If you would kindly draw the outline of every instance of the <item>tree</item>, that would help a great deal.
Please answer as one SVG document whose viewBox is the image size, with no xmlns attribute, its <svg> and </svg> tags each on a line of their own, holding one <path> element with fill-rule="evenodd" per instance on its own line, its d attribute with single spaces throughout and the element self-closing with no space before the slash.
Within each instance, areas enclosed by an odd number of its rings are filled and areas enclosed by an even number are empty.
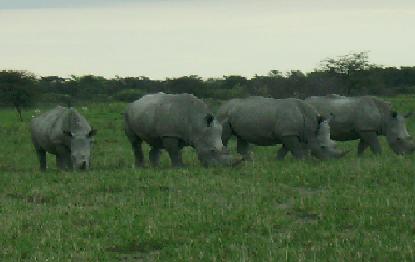
<svg viewBox="0 0 415 262">
<path fill-rule="evenodd" d="M 0 92 L 1 102 L 5 104 L 14 106 L 18 114 L 20 121 L 23 121 L 22 114 L 22 108 L 29 105 L 33 103 L 35 93 L 34 89 L 36 77 L 31 73 L 24 71 L 4 70 L 0 72 Z"/>
<path fill-rule="evenodd" d="M 278 70 L 273 69 L 275 70 L 270 70 L 270 72 L 268 74 L 269 78 L 270 77 L 278 78 L 283 77 L 282 73 Z"/>
<path fill-rule="evenodd" d="M 92 94 L 94 95 L 107 93 L 107 81 L 104 77 L 100 76 L 89 75 L 85 75 L 77 78 L 78 85 L 80 88 L 79 92 L 80 91 L 79 95 L 83 98 Z"/>
<path fill-rule="evenodd" d="M 358 81 L 355 81 L 354 76 L 355 78 L 356 74 L 370 69 L 376 66 L 369 63 L 368 58 L 368 51 L 361 51 L 363 52 L 351 53 L 343 56 L 339 56 L 335 58 L 329 58 L 322 61 L 320 67 L 317 71 L 321 71 L 339 75 L 348 82 L 347 95 L 350 95 L 352 91 L 357 88 Z"/>
<path fill-rule="evenodd" d="M 197 96 L 203 96 L 205 91 L 205 86 L 203 81 L 202 78 L 196 75 L 189 75 L 191 76 L 186 76 L 175 78 L 169 79 L 169 77 L 166 81 L 167 89 L 168 92 L 173 93 L 188 93 L 193 94 Z"/>
<path fill-rule="evenodd" d="M 229 89 L 231 89 L 238 86 L 242 86 L 243 87 L 247 85 L 248 81 L 246 77 L 235 75 L 231 75 L 229 76 L 223 76 L 224 78 L 224 88 Z"/>
<path fill-rule="evenodd" d="M 335 73 L 347 75 L 353 72 L 357 71 L 366 70 L 373 66 L 368 62 L 368 52 L 366 51 L 355 53 L 351 53 L 343 56 L 339 56 L 335 58 L 328 58 L 321 61 L 321 71 L 331 72 L 335 72 Z"/>
</svg>

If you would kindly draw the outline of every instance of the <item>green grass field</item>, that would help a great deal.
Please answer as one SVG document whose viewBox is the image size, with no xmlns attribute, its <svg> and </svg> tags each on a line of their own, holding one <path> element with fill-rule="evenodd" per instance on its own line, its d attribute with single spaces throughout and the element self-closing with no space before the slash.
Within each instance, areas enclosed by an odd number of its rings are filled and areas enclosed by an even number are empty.
<svg viewBox="0 0 415 262">
<path fill-rule="evenodd" d="M 24 112 L 25 123 L 18 122 L 16 113 L 11 109 L 0 110 L 0 261 L 118 261 L 327 261 L 415 261 L 415 156 L 395 156 L 382 140 L 384 152 L 383 156 L 375 156 L 368 150 L 361 159 L 356 156 L 357 142 L 339 143 L 339 148 L 354 148 L 345 159 L 323 162 L 312 159 L 297 161 L 290 156 L 280 163 L 274 160 L 278 147 L 254 147 L 254 160 L 236 168 L 201 168 L 193 149 L 186 149 L 184 156 L 188 168 L 172 169 L 166 153 L 162 155 L 161 168 L 134 169 L 132 152 L 122 129 L 122 115 L 125 104 L 89 105 L 87 111 L 81 111 L 98 131 L 93 151 L 93 169 L 87 172 L 57 172 L 53 156 L 48 155 L 48 171 L 43 174 L 38 171 L 38 163 L 29 138 L 28 123 L 35 109 Z M 415 110 L 415 97 L 389 98 L 400 111 Z M 409 133 L 415 134 L 415 118 L 408 122 Z"/>
</svg>

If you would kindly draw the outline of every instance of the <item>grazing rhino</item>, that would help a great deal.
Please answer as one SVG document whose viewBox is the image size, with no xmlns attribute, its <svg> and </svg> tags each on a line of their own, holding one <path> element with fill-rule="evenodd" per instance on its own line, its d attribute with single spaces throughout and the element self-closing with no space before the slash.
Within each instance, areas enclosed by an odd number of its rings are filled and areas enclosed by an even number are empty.
<svg viewBox="0 0 415 262">
<path fill-rule="evenodd" d="M 307 103 L 313 106 L 324 116 L 329 114 L 330 111 L 336 115 L 331 124 L 331 134 L 333 139 L 339 141 L 344 141 L 360 139 L 358 146 L 358 155 L 361 155 L 368 146 L 376 154 L 380 154 L 382 150 L 378 140 L 378 136 L 385 136 L 391 149 L 397 154 L 405 154 L 414 152 L 415 146 L 406 128 L 405 120 L 410 114 L 404 116 L 394 111 L 389 103 L 381 99 L 372 96 L 348 97 L 337 95 L 329 95 L 325 96 L 313 96 L 306 99 Z"/>
<path fill-rule="evenodd" d="M 283 145 L 277 156 L 278 159 L 283 159 L 289 150 L 297 159 L 304 158 L 309 151 L 318 158 L 323 159 L 343 156 L 346 153 L 336 149 L 335 143 L 330 138 L 330 133 L 329 120 L 321 118 L 315 109 L 301 100 L 297 99 L 277 99 L 254 96 L 244 99 L 233 99 L 225 103 L 220 107 L 217 115 L 219 120 L 223 127 L 222 139 L 225 146 L 232 135 L 237 136 L 237 152 L 242 155 L 245 159 L 250 159 L 249 143 L 264 146 L 269 146 L 279 144 Z"/>
<path fill-rule="evenodd" d="M 57 106 L 57 107 L 34 118 L 31 123 L 31 136 L 40 164 L 40 168 L 43 172 L 46 168 L 46 152 L 56 155 L 57 168 L 61 169 L 77 169 L 84 170 L 90 168 L 91 148 L 92 137 L 96 134 L 96 130 L 92 129 L 86 119 L 73 108 L 68 108 Z"/>
<path fill-rule="evenodd" d="M 135 166 L 139 167 L 144 165 L 144 158 L 141 145 L 143 140 L 151 146 L 149 154 L 150 163 L 154 166 L 159 166 L 160 149 L 167 149 L 173 166 L 183 166 L 181 150 L 184 146 L 191 146 L 195 148 L 199 159 L 203 165 L 234 165 L 239 161 L 225 152 L 221 139 L 222 127 L 210 112 L 207 106 L 203 101 L 192 95 L 188 94 L 169 94 L 159 93 L 146 95 L 132 103 L 129 104 L 125 113 L 125 133 L 132 145 L 133 152 L 135 157 Z"/>
</svg>

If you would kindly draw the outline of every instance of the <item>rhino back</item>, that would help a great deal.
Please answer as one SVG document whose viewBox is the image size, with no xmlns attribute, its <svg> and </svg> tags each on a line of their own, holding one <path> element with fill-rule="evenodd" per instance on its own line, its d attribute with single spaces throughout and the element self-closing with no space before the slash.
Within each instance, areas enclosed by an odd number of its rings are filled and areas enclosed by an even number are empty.
<svg viewBox="0 0 415 262">
<path fill-rule="evenodd" d="M 252 98 L 243 99 L 236 101 L 229 112 L 229 120 L 233 131 L 239 136 L 249 142 L 261 145 L 271 145 L 279 142 L 281 136 L 290 135 L 298 135 L 303 123 L 299 119 L 301 116 L 296 104 L 286 100 L 279 100 L 270 98 L 256 97 L 250 97 Z"/>
<path fill-rule="evenodd" d="M 303 122 L 301 127 L 302 129 L 302 138 L 307 141 L 310 137 L 315 136 L 318 126 L 318 119 L 317 119 L 320 114 L 319 113 L 313 106 L 303 101 L 304 100 L 294 99 L 295 103 L 296 103 L 302 117 L 301 119 Z"/>
<path fill-rule="evenodd" d="M 334 118 L 330 123 L 331 129 L 331 133 L 334 139 L 341 140 L 356 139 L 359 131 L 376 131 L 380 129 L 382 119 L 382 115 L 372 97 L 347 97 L 339 96 L 337 97 L 330 96 L 326 97 L 311 97 L 305 101 L 315 107 L 320 114 L 328 118 L 330 114 L 334 114 Z"/>
<path fill-rule="evenodd" d="M 277 108 L 278 108 L 277 117 L 276 127 L 280 136 L 295 136 L 304 137 L 307 133 L 307 129 L 316 129 L 316 124 L 314 119 L 316 119 L 316 115 L 313 110 L 313 108 L 304 108 L 305 104 L 301 100 L 293 98 L 284 99 L 276 100 Z"/>
<path fill-rule="evenodd" d="M 129 127 L 140 137 L 148 142 L 155 141 L 162 137 L 177 137 L 187 142 L 191 140 L 192 133 L 197 132 L 198 126 L 202 124 L 203 119 L 208 112 L 207 106 L 203 102 L 192 95 L 185 94 L 177 95 L 160 93 L 158 94 L 147 95 L 131 104 L 129 106 L 127 110 L 127 115 Z"/>
<path fill-rule="evenodd" d="M 87 134 L 91 129 L 90 125 L 83 116 L 78 113 L 75 109 L 70 109 L 59 106 L 33 119 L 31 123 L 31 133 L 33 142 L 47 151 L 51 153 L 56 153 L 56 146 L 65 144 L 65 141 L 63 131 L 69 131 L 76 134 Z"/>
<path fill-rule="evenodd" d="M 64 107 L 57 107 L 35 118 L 31 122 L 31 134 L 33 142 L 38 146 L 51 153 L 55 153 L 55 148 L 54 144 L 60 142 L 60 137 L 55 135 L 53 139 L 50 135 L 54 133 L 58 133 L 54 130 L 57 124 L 59 118 L 63 115 L 64 111 Z"/>
<path fill-rule="evenodd" d="M 235 98 L 237 99 L 233 99 L 229 100 L 221 105 L 218 110 L 217 113 L 217 117 L 218 121 L 222 123 L 222 122 L 228 118 L 230 113 L 234 110 L 233 108 L 237 106 L 241 101 L 241 99 Z"/>
</svg>

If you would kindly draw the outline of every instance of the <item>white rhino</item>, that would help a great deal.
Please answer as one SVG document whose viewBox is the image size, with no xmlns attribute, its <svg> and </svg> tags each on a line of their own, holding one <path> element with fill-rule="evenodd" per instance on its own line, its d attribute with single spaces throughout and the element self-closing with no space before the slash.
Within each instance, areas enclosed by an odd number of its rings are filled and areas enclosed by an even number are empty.
<svg viewBox="0 0 415 262">
<path fill-rule="evenodd" d="M 232 165 L 237 163 L 237 160 L 225 152 L 223 146 L 221 138 L 222 128 L 218 121 L 213 116 L 204 102 L 193 95 L 187 94 L 169 94 L 160 93 L 146 95 L 132 103 L 129 104 L 125 113 L 125 132 L 132 145 L 133 152 L 135 157 L 135 166 L 139 167 L 144 165 L 144 158 L 142 148 L 143 140 L 151 146 L 149 157 L 150 161 L 153 166 L 159 165 L 160 149 L 167 149 L 173 166 L 183 166 L 181 150 L 184 146 L 191 146 L 195 148 L 199 159 L 203 165 Z"/>
<path fill-rule="evenodd" d="M 86 119 L 73 108 L 67 108 L 59 106 L 51 110 L 40 115 L 32 120 L 31 125 L 31 136 L 40 164 L 40 168 L 43 172 L 46 168 L 46 152 L 56 155 L 57 168 L 61 169 L 87 169 L 90 167 L 91 149 L 91 142 L 93 137 L 96 133 L 96 130 L 92 129 Z"/>
<path fill-rule="evenodd" d="M 335 143 L 330 138 L 329 119 L 322 119 L 314 108 L 303 101 L 298 99 L 277 99 L 254 96 L 244 99 L 233 99 L 223 104 L 220 108 L 217 115 L 218 119 L 223 127 L 222 139 L 225 146 L 232 135 L 237 136 L 237 151 L 246 159 L 250 159 L 249 143 L 264 146 L 269 146 L 279 144 L 283 145 L 282 149 L 277 154 L 278 159 L 283 159 L 289 150 L 295 157 L 300 159 L 305 157 L 310 150 L 313 155 L 321 159 L 324 159 L 343 156 L 346 153 L 336 149 Z"/>
<path fill-rule="evenodd" d="M 362 154 L 369 146 L 373 153 L 380 154 L 382 150 L 378 140 L 378 136 L 385 136 L 392 150 L 397 154 L 405 154 L 414 152 L 415 146 L 407 130 L 405 120 L 410 114 L 404 116 L 393 110 L 390 104 L 379 98 L 371 96 L 348 97 L 337 95 L 329 95 L 325 96 L 313 96 L 304 100 L 308 103 L 316 108 L 322 116 L 327 116 L 331 112 L 336 115 L 331 124 L 331 135 L 334 140 L 341 141 L 355 140 L 360 139 L 358 147 L 358 155 Z"/>
</svg>

